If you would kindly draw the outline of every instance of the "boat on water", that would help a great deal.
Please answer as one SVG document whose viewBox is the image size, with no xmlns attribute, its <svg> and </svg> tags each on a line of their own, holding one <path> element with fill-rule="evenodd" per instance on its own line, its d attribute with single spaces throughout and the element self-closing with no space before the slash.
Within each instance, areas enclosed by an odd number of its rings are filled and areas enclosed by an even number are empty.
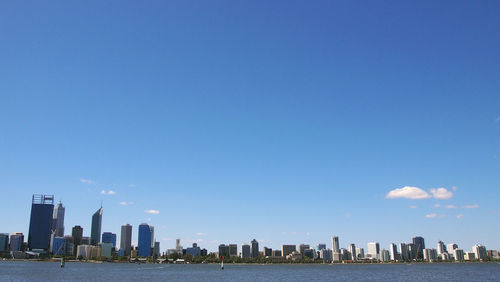
<svg viewBox="0 0 500 282">
<path fill-rule="evenodd" d="M 222 271 L 224 268 L 224 256 L 221 256 L 221 264 L 220 267 Z"/>
</svg>

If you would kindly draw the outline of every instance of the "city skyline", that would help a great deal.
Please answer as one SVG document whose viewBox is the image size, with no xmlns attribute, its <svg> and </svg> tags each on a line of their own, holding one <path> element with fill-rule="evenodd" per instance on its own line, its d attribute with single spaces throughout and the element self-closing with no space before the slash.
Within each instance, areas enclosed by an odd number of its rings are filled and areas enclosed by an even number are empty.
<svg viewBox="0 0 500 282">
<path fill-rule="evenodd" d="M 121 225 L 132 224 L 132 244 L 138 246 L 137 229 L 142 222 L 151 225 L 162 250 L 174 248 L 178 237 L 186 247 L 194 243 L 214 251 L 220 243 L 248 243 L 254 238 L 263 246 L 280 249 L 280 245 L 330 243 L 332 236 L 338 236 L 341 249 L 377 241 L 384 250 L 418 235 L 430 242 L 457 243 L 460 247 L 480 244 L 500 250 L 498 237 L 500 170 L 500 39 L 496 35 L 500 27 L 500 4 L 460 1 L 381 2 L 319 1 L 314 3 L 275 1 L 265 3 L 219 1 L 215 3 L 172 1 L 105 3 L 99 1 L 58 3 L 31 3 L 5 2 L 0 4 L 2 64 L 0 68 L 0 188 L 7 198 L 1 210 L 10 215 L 0 217 L 1 233 L 22 232 L 29 242 L 30 200 L 33 194 L 55 195 L 52 205 L 62 204 L 60 215 L 44 213 L 44 221 L 64 216 L 64 225 L 58 228 L 68 236 L 75 225 L 81 226 L 85 237 L 91 237 L 92 214 L 103 206 L 102 221 L 96 216 L 95 233 L 113 232 L 121 243 Z"/>
</svg>

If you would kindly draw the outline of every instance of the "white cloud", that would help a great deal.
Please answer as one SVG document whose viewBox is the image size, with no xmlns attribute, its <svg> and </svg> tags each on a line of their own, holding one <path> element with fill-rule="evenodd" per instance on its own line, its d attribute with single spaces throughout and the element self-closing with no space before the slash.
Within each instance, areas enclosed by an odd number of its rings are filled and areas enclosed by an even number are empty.
<svg viewBox="0 0 500 282">
<path fill-rule="evenodd" d="M 91 180 L 87 179 L 80 179 L 81 184 L 82 183 L 89 184 L 93 184 L 95 183 Z"/>
<path fill-rule="evenodd" d="M 414 205 L 412 205 L 408 207 L 411 209 L 415 209 L 418 207 Z"/>
<path fill-rule="evenodd" d="M 455 209 L 458 207 L 454 205 L 446 205 L 445 208 L 448 209 Z"/>
<path fill-rule="evenodd" d="M 151 218 L 146 218 L 146 222 L 147 220 L 148 222 L 152 220 Z"/>
<path fill-rule="evenodd" d="M 433 218 L 437 217 L 437 214 L 433 213 L 434 214 L 428 214 L 424 216 L 427 218 Z"/>
<path fill-rule="evenodd" d="M 468 209 L 472 209 L 479 208 L 479 205 L 475 204 L 471 205 L 462 206 L 464 207 L 462 208 Z"/>
<path fill-rule="evenodd" d="M 199 236 L 205 236 L 208 234 L 201 232 L 197 232 L 196 235 Z"/>
<path fill-rule="evenodd" d="M 442 206 L 440 204 L 436 204 L 435 203 L 434 208 L 438 208 Z"/>
<path fill-rule="evenodd" d="M 457 217 L 455 218 L 459 219 L 463 218 L 464 215 L 463 214 L 459 214 L 455 216 Z"/>
<path fill-rule="evenodd" d="M 450 199 L 452 196 L 453 198 L 453 192 L 449 191 L 445 188 L 438 188 L 436 189 L 431 189 L 430 191 L 431 193 L 435 199 Z"/>
<path fill-rule="evenodd" d="M 115 195 L 116 193 L 116 191 L 112 190 L 107 190 L 109 191 L 103 190 L 101 190 L 100 194 L 107 195 Z"/>
<path fill-rule="evenodd" d="M 386 196 L 387 199 L 405 198 L 408 199 L 426 199 L 431 197 L 427 192 L 417 187 L 414 187 L 406 186 L 404 187 L 395 189 L 389 192 Z"/>
<path fill-rule="evenodd" d="M 133 202 L 129 202 L 123 201 L 119 203 L 121 204 L 119 205 L 131 205 L 135 203 Z"/>
<path fill-rule="evenodd" d="M 160 213 L 160 211 L 158 210 L 150 209 L 148 210 L 143 211 L 146 213 L 153 214 L 155 214 L 156 215 Z"/>
</svg>

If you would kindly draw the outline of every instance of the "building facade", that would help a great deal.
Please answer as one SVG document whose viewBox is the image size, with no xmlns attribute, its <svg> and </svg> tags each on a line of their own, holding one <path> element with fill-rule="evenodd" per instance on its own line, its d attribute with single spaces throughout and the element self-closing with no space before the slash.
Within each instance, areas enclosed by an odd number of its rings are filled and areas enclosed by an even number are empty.
<svg viewBox="0 0 500 282">
<path fill-rule="evenodd" d="M 90 240 L 91 245 L 97 245 L 100 243 L 101 235 L 102 220 L 103 208 L 101 207 L 94 213 L 92 217 L 91 230 L 91 235 Z"/>
<path fill-rule="evenodd" d="M 143 223 L 139 225 L 138 234 L 138 256 L 141 257 L 147 257 L 151 256 L 151 244 L 152 246 L 151 237 L 151 229 L 149 225 L 145 223 Z"/>
<path fill-rule="evenodd" d="M 123 256 L 127 256 L 127 257 L 131 255 L 131 251 L 132 233 L 132 227 L 130 224 L 126 224 L 121 226 L 120 248 L 123 252 Z"/>
<path fill-rule="evenodd" d="M 30 221 L 28 237 L 28 250 L 42 250 L 49 251 L 54 205 L 54 195 L 36 195 L 36 194 L 32 196 L 32 203 Z"/>
</svg>

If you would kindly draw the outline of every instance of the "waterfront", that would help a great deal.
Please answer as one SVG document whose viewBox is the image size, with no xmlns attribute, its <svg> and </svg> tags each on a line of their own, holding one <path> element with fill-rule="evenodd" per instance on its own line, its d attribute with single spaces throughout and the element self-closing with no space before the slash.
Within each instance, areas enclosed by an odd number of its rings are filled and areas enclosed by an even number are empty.
<svg viewBox="0 0 500 282">
<path fill-rule="evenodd" d="M 220 270 L 217 264 L 180 265 L 162 264 L 145 264 L 105 263 L 99 264 L 70 262 L 62 269 L 58 263 L 50 262 L 0 261 L 0 281 L 67 281 L 72 280 L 103 281 L 107 280 L 134 281 L 144 280 L 151 281 L 159 281 L 163 280 L 174 281 L 298 281 L 319 280 L 330 281 L 334 280 L 375 281 L 421 281 L 425 280 L 438 281 L 500 281 L 500 263 L 462 263 L 406 264 L 345 265 L 341 264 L 331 265 L 236 265 L 230 264 L 226 265 L 225 270 Z"/>
</svg>

